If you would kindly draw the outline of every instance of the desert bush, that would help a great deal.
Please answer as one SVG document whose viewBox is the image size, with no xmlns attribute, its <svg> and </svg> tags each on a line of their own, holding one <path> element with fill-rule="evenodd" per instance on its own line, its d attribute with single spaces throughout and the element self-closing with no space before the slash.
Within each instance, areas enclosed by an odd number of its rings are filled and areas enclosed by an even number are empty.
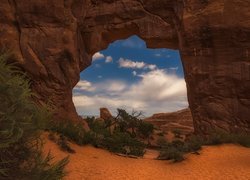
<svg viewBox="0 0 250 180">
<path fill-rule="evenodd" d="M 211 132 L 204 144 L 209 145 L 215 145 L 227 143 L 239 144 L 246 147 L 250 147 L 250 134 L 242 133 L 234 134 L 236 133 L 229 133 L 221 130 L 217 130 L 212 132 Z"/>
<path fill-rule="evenodd" d="M 201 149 L 201 140 L 195 137 L 190 138 L 188 141 L 175 140 L 170 143 L 168 143 L 165 141 L 161 140 L 160 143 L 161 143 L 160 146 L 161 147 L 160 152 L 158 159 L 165 160 L 173 160 L 173 162 L 179 162 L 184 160 L 183 154 L 190 152 L 196 152 Z"/>
<path fill-rule="evenodd" d="M 138 133 L 142 135 L 143 137 L 147 138 L 153 133 L 154 127 L 153 125 L 147 122 L 142 121 L 138 123 Z"/>
<path fill-rule="evenodd" d="M 53 159 L 53 158 L 49 152 L 45 158 L 40 152 L 39 154 L 38 154 L 34 157 L 34 161 L 31 163 L 33 164 L 28 167 L 27 166 L 28 171 L 25 172 L 23 180 L 60 180 L 68 174 L 64 171 L 65 167 L 68 163 L 69 162 L 68 157 L 60 161 L 55 163 L 51 163 Z M 17 179 L 19 180 L 23 178 L 18 177 Z"/>
<path fill-rule="evenodd" d="M 1 100 L 0 112 L 0 178 L 9 179 L 33 179 L 34 176 L 37 179 L 59 179 L 64 176 L 64 167 L 67 163 L 67 158 L 55 164 L 50 164 L 51 158 L 44 157 L 41 153 L 42 143 L 40 136 L 40 130 L 46 128 L 46 123 L 50 116 L 46 108 L 39 107 L 31 100 L 35 96 L 31 91 L 29 82 L 27 76 L 20 71 L 17 67 L 6 63 L 8 59 L 13 58 L 6 54 L 0 54 L 0 102 Z M 43 174 L 47 174 L 46 178 L 41 175 Z M 30 171 L 36 169 L 31 175 Z M 40 166 L 45 163 L 46 165 Z"/>
<path fill-rule="evenodd" d="M 57 143 L 62 151 L 64 151 L 70 153 L 75 153 L 75 152 L 70 146 L 66 138 L 64 137 L 66 136 L 60 135 L 59 139 L 58 139 Z"/>
<path fill-rule="evenodd" d="M 237 134 L 239 135 L 235 135 L 236 141 L 237 143 L 245 147 L 249 147 L 250 149 L 250 135 L 248 134 Z"/>
<path fill-rule="evenodd" d="M 163 148 L 168 146 L 168 142 L 167 141 L 164 137 L 161 137 L 157 139 L 157 144 L 162 150 Z"/>
<path fill-rule="evenodd" d="M 91 131 L 95 133 L 96 134 L 100 134 L 104 136 L 108 136 L 110 135 L 110 131 L 109 130 L 107 126 L 106 128 L 106 123 L 101 121 L 98 121 L 93 118 L 91 118 L 87 117 L 87 120 L 86 120 Z"/>
<path fill-rule="evenodd" d="M 185 141 L 188 153 L 189 152 L 196 152 L 200 150 L 201 150 L 203 142 L 203 139 L 201 137 L 197 136 L 193 136 L 195 135 L 191 136 Z"/>
<path fill-rule="evenodd" d="M 160 156 L 159 154 L 158 159 L 163 160 L 173 160 L 173 162 L 180 162 L 184 160 L 183 153 L 183 152 L 172 146 L 167 146 L 169 147 L 166 147 L 160 151 Z"/>
<path fill-rule="evenodd" d="M 57 132 L 57 133 L 62 135 L 68 138 L 74 142 L 79 145 L 84 145 L 85 143 L 85 139 L 86 132 L 83 126 L 80 122 L 78 123 L 74 122 L 70 120 L 61 120 L 60 122 L 56 121 L 51 121 L 48 130 L 49 130 L 53 132 Z"/>
<path fill-rule="evenodd" d="M 145 146 L 143 143 L 136 139 L 131 137 L 130 134 L 129 134 L 125 132 L 115 132 L 115 133 L 110 136 L 111 137 L 106 137 L 103 145 L 110 151 L 113 152 L 117 153 L 121 153 L 129 155 L 142 156 L 144 153 Z"/>
</svg>

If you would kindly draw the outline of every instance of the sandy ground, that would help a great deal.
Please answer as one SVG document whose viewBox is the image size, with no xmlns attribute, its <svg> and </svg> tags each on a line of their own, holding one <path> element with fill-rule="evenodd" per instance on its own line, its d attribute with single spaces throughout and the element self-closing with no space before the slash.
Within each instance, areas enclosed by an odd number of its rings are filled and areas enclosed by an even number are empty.
<svg viewBox="0 0 250 180">
<path fill-rule="evenodd" d="M 77 152 L 70 155 L 70 162 L 66 168 L 69 173 L 65 180 L 164 180 L 166 179 L 173 180 L 177 179 L 182 180 L 204 180 L 208 179 L 217 180 L 250 180 L 250 149 L 234 145 L 225 145 L 209 147 L 204 147 L 200 155 L 189 154 L 184 162 L 178 163 L 172 163 L 168 161 L 160 161 L 152 159 L 158 154 L 150 149 L 145 156 L 145 158 L 135 159 L 117 156 L 107 151 L 89 146 L 81 147 L 74 144 L 70 146 Z M 45 152 L 51 151 L 51 152 L 55 157 L 55 161 L 69 155 L 59 150 L 56 144 L 44 138 L 46 142 L 44 146 Z"/>
</svg>

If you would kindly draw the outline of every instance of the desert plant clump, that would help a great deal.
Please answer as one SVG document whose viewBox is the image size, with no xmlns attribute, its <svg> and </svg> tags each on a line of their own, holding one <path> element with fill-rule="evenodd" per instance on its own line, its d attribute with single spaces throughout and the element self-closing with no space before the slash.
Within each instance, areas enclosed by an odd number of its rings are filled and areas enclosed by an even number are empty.
<svg viewBox="0 0 250 180">
<path fill-rule="evenodd" d="M 58 133 L 60 136 L 60 134 L 66 137 L 72 141 L 79 145 L 83 145 L 86 144 L 85 139 L 86 131 L 83 126 L 80 122 L 77 123 L 70 120 L 61 120 L 60 122 L 56 121 L 50 121 L 49 123 L 48 130 L 54 132 Z"/>
<path fill-rule="evenodd" d="M 58 140 L 57 143 L 59 145 L 60 149 L 66 152 L 71 153 L 75 153 L 75 150 L 71 148 L 65 136 L 61 135 L 60 135 Z"/>
<path fill-rule="evenodd" d="M 160 151 L 160 155 L 158 157 L 159 160 L 172 160 L 174 162 L 180 162 L 184 160 L 183 154 L 184 154 L 183 152 L 172 146 L 170 146 Z"/>
<path fill-rule="evenodd" d="M 158 140 L 158 144 L 160 147 L 160 154 L 158 157 L 158 159 L 163 160 L 171 160 L 174 162 L 180 162 L 184 160 L 184 154 L 192 152 L 195 152 L 195 154 L 199 154 L 198 152 L 201 148 L 202 142 L 200 138 L 195 136 L 193 136 L 191 137 L 185 141 L 178 140 L 178 139 L 168 143 L 164 138 L 159 138 Z"/>
<path fill-rule="evenodd" d="M 126 154 L 126 155 L 143 156 L 146 146 L 145 144 L 138 140 L 138 135 L 142 136 L 146 138 L 153 132 L 153 127 L 150 123 L 149 125 L 139 119 L 140 113 L 133 112 L 132 114 L 127 113 L 124 109 L 119 109 L 116 117 L 110 120 L 103 121 L 99 121 L 92 117 L 88 117 L 86 120 L 91 130 L 88 132 L 89 142 L 96 147 L 101 147 L 106 149 L 112 152 Z M 113 132 L 111 132 L 110 128 L 113 124 L 114 128 Z M 146 127 L 143 131 L 142 127 Z"/>
<path fill-rule="evenodd" d="M 104 141 L 102 142 L 105 144 L 103 144 L 109 151 L 117 153 L 122 153 L 122 154 L 138 156 L 143 156 L 145 148 L 145 144 L 136 139 L 131 137 L 131 135 L 125 132 L 115 132 L 115 133 L 110 136 L 111 137 L 106 137 Z"/>
<path fill-rule="evenodd" d="M 40 137 L 40 130 L 44 129 L 46 125 L 46 121 L 51 117 L 46 108 L 38 107 L 32 100 L 34 95 L 30 89 L 30 84 L 26 75 L 21 72 L 16 66 L 7 64 L 7 60 L 13 57 L 3 52 L 0 56 L 0 102 L 1 100 L 0 114 L 0 179 L 42 179 L 46 180 L 53 179 L 61 179 L 65 174 L 64 168 L 68 161 L 68 159 L 66 158 L 54 164 L 51 163 L 51 155 L 43 156 L 41 152 L 42 144 Z"/>
<path fill-rule="evenodd" d="M 227 143 L 237 144 L 241 145 L 245 147 L 250 147 L 250 134 L 244 133 L 230 133 L 220 130 L 215 130 L 217 131 L 212 131 L 206 140 L 204 144 L 209 145 L 215 145 Z"/>
<path fill-rule="evenodd" d="M 138 133 L 144 137 L 147 138 L 153 133 L 154 127 L 153 125 L 147 122 L 142 121 L 138 123 Z"/>
</svg>

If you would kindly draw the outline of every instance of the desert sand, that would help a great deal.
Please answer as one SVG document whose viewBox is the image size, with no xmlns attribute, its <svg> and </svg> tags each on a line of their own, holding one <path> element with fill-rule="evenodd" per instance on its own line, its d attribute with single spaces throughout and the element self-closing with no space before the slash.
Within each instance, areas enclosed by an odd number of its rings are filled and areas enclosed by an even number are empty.
<svg viewBox="0 0 250 180">
<path fill-rule="evenodd" d="M 169 161 L 165 161 L 153 160 L 157 154 L 153 150 L 148 151 L 144 158 L 134 159 L 118 156 L 102 149 L 98 149 L 90 146 L 86 146 L 82 147 L 71 143 L 71 147 L 77 152 L 74 154 L 70 154 L 70 163 L 67 165 L 66 170 L 68 171 L 68 175 L 64 180 L 142 180 L 162 180 L 166 179 L 195 180 L 204 180 L 208 179 L 217 180 L 250 180 L 250 149 L 235 145 L 226 145 L 203 147 L 200 155 L 190 154 L 186 156 L 186 160 L 180 163 L 173 163 Z M 45 137 L 44 151 L 46 152 L 50 151 L 56 160 L 62 159 L 69 154 L 61 151 L 56 144 Z"/>
</svg>

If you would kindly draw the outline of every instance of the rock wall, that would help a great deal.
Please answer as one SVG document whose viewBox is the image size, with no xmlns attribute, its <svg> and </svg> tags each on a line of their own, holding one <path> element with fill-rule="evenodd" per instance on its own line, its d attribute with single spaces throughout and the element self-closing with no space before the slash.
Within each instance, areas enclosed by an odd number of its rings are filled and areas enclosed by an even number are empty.
<svg viewBox="0 0 250 180">
<path fill-rule="evenodd" d="M 50 103 L 54 109 L 55 118 L 59 119 L 64 118 L 73 120 L 78 118 L 75 108 L 72 102 L 72 90 L 78 81 L 80 72 L 91 65 L 91 58 L 94 53 L 105 48 L 114 40 L 126 38 L 135 34 L 144 39 L 150 48 L 161 48 L 180 49 L 187 85 L 189 102 L 194 121 L 195 132 L 201 134 L 208 133 L 209 129 L 220 128 L 230 131 L 239 131 L 250 132 L 250 12 L 250 0 L 244 0 L 160 0 L 29 0 L 1 0 L 0 7 L 0 47 L 8 49 L 12 49 L 16 56 L 19 63 L 32 79 L 32 89 L 39 94 L 37 101 L 41 103 Z"/>
</svg>

